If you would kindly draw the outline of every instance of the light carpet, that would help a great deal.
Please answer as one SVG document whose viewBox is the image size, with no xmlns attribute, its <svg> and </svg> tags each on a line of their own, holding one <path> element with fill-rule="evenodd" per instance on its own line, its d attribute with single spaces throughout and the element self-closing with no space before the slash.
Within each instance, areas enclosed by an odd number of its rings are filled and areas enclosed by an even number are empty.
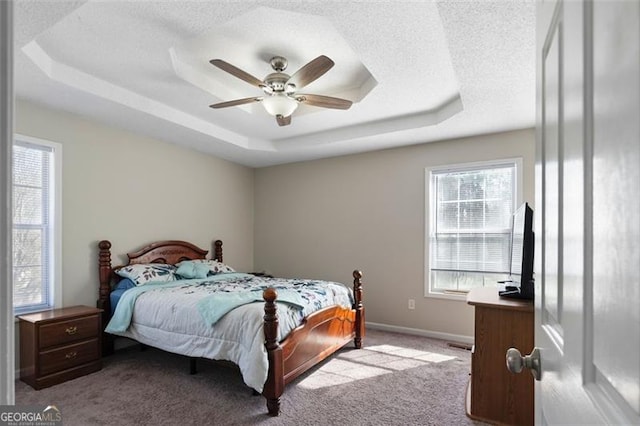
<svg viewBox="0 0 640 426">
<path fill-rule="evenodd" d="M 189 375 L 189 360 L 184 357 L 154 349 L 142 351 L 136 346 L 118 351 L 115 355 L 104 358 L 104 366 L 101 371 L 36 392 L 21 381 L 16 381 L 16 405 L 55 405 L 62 411 L 64 426 L 83 425 L 246 425 L 253 424 L 276 425 L 480 425 L 465 416 L 465 396 L 470 370 L 470 351 L 449 346 L 444 341 L 416 336 L 368 329 L 363 349 L 357 350 L 350 344 L 288 385 L 281 399 L 281 415 L 275 418 L 267 416 L 265 400 L 262 396 L 253 396 L 236 367 L 216 362 L 199 361 L 197 375 Z"/>
</svg>

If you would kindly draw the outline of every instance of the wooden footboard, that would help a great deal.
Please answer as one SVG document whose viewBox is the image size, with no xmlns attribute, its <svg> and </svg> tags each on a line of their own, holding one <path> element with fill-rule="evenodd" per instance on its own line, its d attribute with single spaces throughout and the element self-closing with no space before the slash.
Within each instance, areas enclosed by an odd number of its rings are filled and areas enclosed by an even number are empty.
<svg viewBox="0 0 640 426">
<path fill-rule="evenodd" d="M 280 407 L 280 399 L 285 385 L 318 363 L 337 351 L 353 338 L 356 349 L 361 348 L 364 335 L 364 308 L 362 302 L 362 272 L 355 270 L 353 274 L 355 303 L 351 309 L 338 306 L 328 307 L 307 317 L 302 324 L 291 332 L 283 342 L 278 343 L 278 322 L 275 303 L 277 298 L 277 292 L 270 288 L 264 291 L 265 308 L 264 327 L 266 348 L 268 353 L 269 365 L 268 379 L 264 387 L 263 394 L 267 400 L 267 405 L 270 416 L 278 416 Z"/>
</svg>

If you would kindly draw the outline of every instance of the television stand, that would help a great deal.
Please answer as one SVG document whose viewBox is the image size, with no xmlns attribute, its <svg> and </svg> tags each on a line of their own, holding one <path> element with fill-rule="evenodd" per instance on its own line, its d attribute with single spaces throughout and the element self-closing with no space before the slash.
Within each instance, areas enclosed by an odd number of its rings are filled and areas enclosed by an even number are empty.
<svg viewBox="0 0 640 426">
<path fill-rule="evenodd" d="M 533 302 L 529 300 L 522 300 L 500 297 L 495 287 L 472 289 L 467 296 L 467 303 L 475 307 L 475 320 L 474 345 L 472 351 L 471 374 L 467 392 L 467 414 L 469 418 L 491 423 L 518 425 L 534 425 L 534 382 L 532 374 L 512 374 L 507 370 L 505 359 L 507 349 L 515 347 L 526 353 L 530 353 L 534 346 L 534 315 Z"/>
</svg>

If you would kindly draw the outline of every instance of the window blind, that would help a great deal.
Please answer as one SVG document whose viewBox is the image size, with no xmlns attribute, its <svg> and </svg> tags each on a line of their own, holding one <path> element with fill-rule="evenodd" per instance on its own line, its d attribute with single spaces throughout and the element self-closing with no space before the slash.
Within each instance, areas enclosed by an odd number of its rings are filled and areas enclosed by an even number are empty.
<svg viewBox="0 0 640 426">
<path fill-rule="evenodd" d="M 508 273 L 509 269 L 511 215 L 513 210 L 515 193 L 515 164 L 507 164 L 472 170 L 449 170 L 432 172 L 432 188 L 435 204 L 431 235 L 431 271 L 459 271 L 479 273 Z"/>
<path fill-rule="evenodd" d="M 14 310 L 18 313 L 22 310 L 31 310 L 41 307 L 46 308 L 50 306 L 51 286 L 50 272 L 51 262 L 50 246 L 51 228 L 51 212 L 52 182 L 51 174 L 53 149 L 50 147 L 15 141 L 13 153 L 13 254 Z"/>
</svg>

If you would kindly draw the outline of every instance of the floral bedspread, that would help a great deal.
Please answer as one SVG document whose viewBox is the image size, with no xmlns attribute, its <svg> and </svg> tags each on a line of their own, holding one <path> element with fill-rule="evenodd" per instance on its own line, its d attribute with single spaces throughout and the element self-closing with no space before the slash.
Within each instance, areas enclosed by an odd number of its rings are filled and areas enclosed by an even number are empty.
<svg viewBox="0 0 640 426">
<path fill-rule="evenodd" d="M 219 308 L 223 310 L 222 314 L 216 313 L 217 319 L 234 308 L 243 304 L 262 301 L 262 292 L 268 288 L 274 288 L 281 295 L 275 302 L 287 302 L 279 304 L 279 316 L 283 316 L 283 309 L 295 321 L 299 321 L 304 317 L 327 306 L 338 305 L 349 307 L 353 306 L 353 295 L 350 289 L 339 283 L 327 281 L 304 279 L 266 278 L 240 273 L 226 273 L 199 279 L 180 280 L 171 282 L 146 284 L 126 291 L 119 302 L 112 318 L 105 331 L 110 332 L 121 332 L 127 329 L 132 319 L 135 304 L 139 296 L 151 291 L 175 301 L 182 299 L 197 303 L 198 309 L 210 326 L 213 321 L 207 321 L 206 309 L 214 310 Z M 217 296 L 233 295 L 246 295 L 247 297 L 231 299 Z"/>
<path fill-rule="evenodd" d="M 249 274 L 227 273 L 201 279 L 184 280 L 162 283 L 151 283 L 132 288 L 124 292 L 105 331 L 118 335 L 132 338 L 140 342 L 168 351 L 194 357 L 229 360 L 239 366 L 246 384 L 261 393 L 267 376 L 268 364 L 263 329 L 264 303 L 260 303 L 262 291 L 271 286 L 282 294 L 296 292 L 300 303 L 278 303 L 277 312 L 279 321 L 278 335 L 281 340 L 300 324 L 304 317 L 319 309 L 336 304 L 348 307 L 353 305 L 352 290 L 344 285 L 332 282 L 304 279 L 278 279 L 257 277 Z M 201 301 L 216 295 L 231 295 L 238 292 L 259 294 L 258 303 L 247 303 L 239 306 L 224 315 L 212 326 L 205 321 L 199 309 Z M 118 316 L 129 318 L 126 323 L 118 323 Z"/>
<path fill-rule="evenodd" d="M 245 274 L 228 274 L 221 280 L 221 275 L 215 280 L 208 278 L 199 280 L 197 284 L 182 288 L 188 293 L 200 292 L 207 294 L 238 292 L 259 292 L 261 298 L 262 291 L 272 287 L 277 291 L 281 290 L 297 292 L 301 299 L 302 315 L 306 316 L 325 307 L 337 304 L 348 307 L 353 306 L 353 299 L 352 292 L 342 284 L 326 281 L 302 279 L 266 278 Z"/>
</svg>

